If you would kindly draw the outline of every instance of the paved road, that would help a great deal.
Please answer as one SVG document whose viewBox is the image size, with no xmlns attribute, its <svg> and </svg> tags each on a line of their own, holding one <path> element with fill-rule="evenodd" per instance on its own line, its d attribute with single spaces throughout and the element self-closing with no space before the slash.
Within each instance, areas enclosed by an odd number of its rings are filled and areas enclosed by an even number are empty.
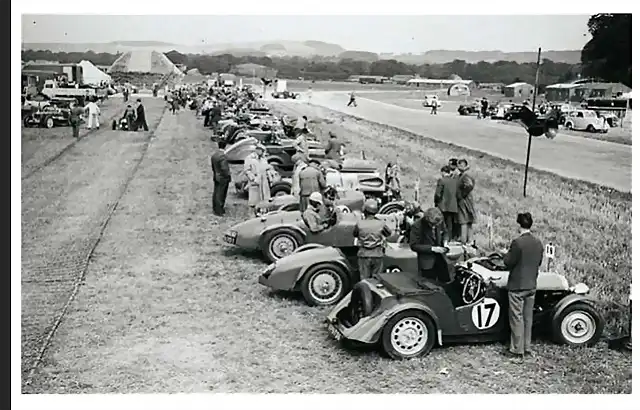
<svg viewBox="0 0 640 410">
<path fill-rule="evenodd" d="M 475 118 L 450 115 L 431 116 L 423 110 L 411 109 L 364 98 L 358 98 L 358 108 L 346 107 L 347 98 L 345 92 L 313 92 L 312 103 L 368 120 L 385 124 L 434 139 L 479 151 L 519 163 L 524 164 L 526 160 L 527 135 L 523 128 L 508 126 L 489 121 L 479 121 Z M 543 138 L 535 138 L 532 143 L 530 166 L 536 169 L 552 172 L 565 177 L 592 182 L 624 192 L 631 192 L 632 154 L 631 146 L 562 134 L 558 134 L 554 140 Z M 307 103 L 306 99 L 294 102 L 288 99 L 286 103 Z"/>
</svg>

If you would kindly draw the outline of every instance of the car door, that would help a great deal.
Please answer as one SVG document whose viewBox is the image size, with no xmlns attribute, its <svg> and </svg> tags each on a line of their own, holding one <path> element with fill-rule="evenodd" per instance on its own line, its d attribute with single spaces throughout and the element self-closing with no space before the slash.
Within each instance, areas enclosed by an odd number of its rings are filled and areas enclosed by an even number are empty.
<svg viewBox="0 0 640 410">
<path fill-rule="evenodd" d="M 576 115 L 574 121 L 574 128 L 581 130 L 586 129 L 587 126 L 586 121 L 584 114 L 585 113 L 578 111 L 580 112 L 576 112 Z"/>
<path fill-rule="evenodd" d="M 508 301 L 506 291 L 489 284 L 485 296 L 474 303 L 468 305 L 460 306 L 455 309 L 456 313 L 456 317 L 459 325 L 459 336 L 465 335 L 473 338 L 474 336 L 489 337 L 494 334 L 497 340 L 500 336 L 508 327 Z"/>
</svg>

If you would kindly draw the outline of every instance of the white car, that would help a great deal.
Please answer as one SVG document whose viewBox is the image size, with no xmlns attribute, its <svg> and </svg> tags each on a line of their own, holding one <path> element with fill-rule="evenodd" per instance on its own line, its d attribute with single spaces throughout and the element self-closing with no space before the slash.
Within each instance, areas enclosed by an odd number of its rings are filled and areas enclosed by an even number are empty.
<svg viewBox="0 0 640 410">
<path fill-rule="evenodd" d="M 442 105 L 437 95 L 426 95 L 423 103 L 423 107 L 432 107 L 435 105 L 439 109 Z"/>
<path fill-rule="evenodd" d="M 571 130 L 583 130 L 589 132 L 599 132 L 606 133 L 609 129 L 609 125 L 605 118 L 599 117 L 595 111 L 589 110 L 571 110 L 566 116 L 564 127 Z"/>
</svg>

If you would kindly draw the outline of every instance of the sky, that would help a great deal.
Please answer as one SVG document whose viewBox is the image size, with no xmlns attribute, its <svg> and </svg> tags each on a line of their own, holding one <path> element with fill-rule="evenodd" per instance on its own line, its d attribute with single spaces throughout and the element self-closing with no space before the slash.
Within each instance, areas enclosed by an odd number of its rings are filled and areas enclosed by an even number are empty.
<svg viewBox="0 0 640 410">
<path fill-rule="evenodd" d="M 224 16 L 178 16 L 158 15 L 154 16 L 74 15 L 22 15 L 22 41 L 29 43 L 65 42 L 70 43 L 105 43 L 115 41 L 160 41 L 191 46 L 216 43 L 285 40 L 301 41 L 314 40 L 340 44 L 345 49 L 378 52 L 423 52 L 429 50 L 454 50 L 477 51 L 498 50 L 506 52 L 531 51 L 541 47 L 545 50 L 581 50 L 590 37 L 587 30 L 588 15 L 554 15 L 410 16 Z"/>
</svg>

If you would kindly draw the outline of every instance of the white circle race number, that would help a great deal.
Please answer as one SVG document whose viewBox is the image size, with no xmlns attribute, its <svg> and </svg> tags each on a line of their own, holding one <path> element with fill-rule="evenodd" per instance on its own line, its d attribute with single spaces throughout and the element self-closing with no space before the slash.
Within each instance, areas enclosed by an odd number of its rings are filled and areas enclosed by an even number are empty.
<svg viewBox="0 0 640 410">
<path fill-rule="evenodd" d="M 473 307 L 471 314 L 473 323 L 475 327 L 481 330 L 487 329 L 493 327 L 498 321 L 500 314 L 500 305 L 496 300 L 489 298 L 485 298 L 480 303 Z"/>
</svg>

